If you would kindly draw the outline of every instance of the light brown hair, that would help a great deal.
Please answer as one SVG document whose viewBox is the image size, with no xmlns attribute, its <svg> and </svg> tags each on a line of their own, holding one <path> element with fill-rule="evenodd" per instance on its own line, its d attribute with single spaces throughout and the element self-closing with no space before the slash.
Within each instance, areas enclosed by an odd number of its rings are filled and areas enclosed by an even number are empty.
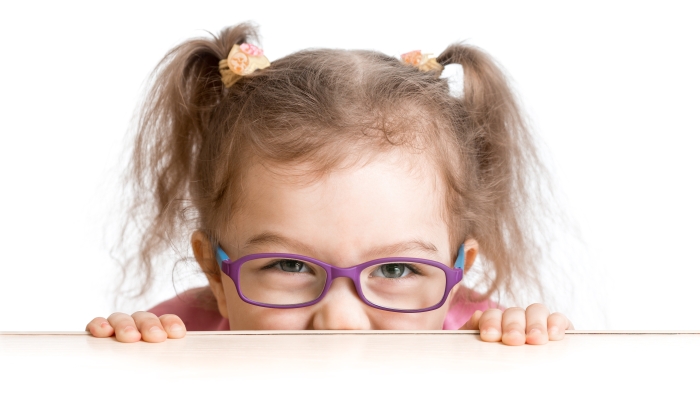
<svg viewBox="0 0 700 400">
<path fill-rule="evenodd" d="M 215 244 L 240 199 L 239 182 L 247 164 L 253 157 L 277 163 L 311 162 L 320 175 L 359 153 L 378 153 L 399 146 L 409 152 L 428 152 L 448 189 L 444 208 L 454 250 L 468 237 L 478 240 L 481 261 L 488 272 L 484 298 L 496 292 L 512 292 L 516 286 L 539 285 L 537 269 L 542 254 L 534 239 L 537 222 L 531 212 L 538 200 L 534 177 L 543 171 L 531 136 L 504 74 L 490 57 L 471 45 L 453 44 L 436 58 L 441 65 L 460 64 L 464 74 L 464 90 L 460 98 L 451 94 L 447 80 L 432 72 L 423 72 L 394 58 L 374 51 L 317 49 L 304 50 L 273 61 L 270 67 L 242 78 L 230 88 L 224 88 L 217 66 L 235 44 L 256 41 L 256 29 L 247 23 L 223 29 L 216 37 L 188 40 L 170 51 L 154 71 L 151 87 L 140 114 L 130 173 L 133 195 L 128 225 L 139 234 L 138 253 L 125 261 L 125 273 L 139 273 L 142 281 L 137 295 L 145 293 L 153 279 L 154 260 L 174 238 L 181 237 L 193 229 L 202 229 Z"/>
</svg>

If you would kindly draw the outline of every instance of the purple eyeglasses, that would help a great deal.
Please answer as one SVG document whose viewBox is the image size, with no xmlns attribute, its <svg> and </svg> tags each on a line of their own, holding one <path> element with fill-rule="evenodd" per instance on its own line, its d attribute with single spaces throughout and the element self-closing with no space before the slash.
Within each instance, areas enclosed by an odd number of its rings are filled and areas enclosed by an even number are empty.
<svg viewBox="0 0 700 400">
<path fill-rule="evenodd" d="M 262 307 L 286 309 L 310 306 L 321 301 L 328 291 L 334 279 L 343 277 L 351 279 L 360 298 L 371 307 L 388 311 L 408 313 L 426 312 L 441 307 L 446 300 L 451 289 L 463 279 L 464 247 L 460 247 L 454 269 L 435 261 L 417 258 L 401 257 L 381 258 L 346 268 L 340 268 L 307 256 L 283 253 L 264 253 L 250 254 L 233 261 L 217 245 L 216 260 L 223 272 L 233 280 L 240 298 L 247 303 Z"/>
</svg>

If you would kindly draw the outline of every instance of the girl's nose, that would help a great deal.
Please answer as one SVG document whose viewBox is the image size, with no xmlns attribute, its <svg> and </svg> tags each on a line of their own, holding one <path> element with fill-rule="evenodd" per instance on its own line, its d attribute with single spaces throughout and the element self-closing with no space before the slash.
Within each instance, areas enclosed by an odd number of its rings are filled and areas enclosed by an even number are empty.
<svg viewBox="0 0 700 400">
<path fill-rule="evenodd" d="M 333 281 L 328 292 L 321 302 L 316 305 L 316 310 L 312 318 L 312 329 L 317 330 L 367 330 L 371 329 L 371 325 L 369 317 L 367 313 L 369 307 L 360 298 L 356 291 L 352 281 L 347 278 L 338 278 Z"/>
</svg>

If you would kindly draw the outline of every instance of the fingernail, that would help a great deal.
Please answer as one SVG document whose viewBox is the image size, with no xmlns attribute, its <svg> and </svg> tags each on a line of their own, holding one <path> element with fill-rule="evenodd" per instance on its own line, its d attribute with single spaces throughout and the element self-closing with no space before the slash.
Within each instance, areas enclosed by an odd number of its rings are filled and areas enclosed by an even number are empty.
<svg viewBox="0 0 700 400">
<path fill-rule="evenodd" d="M 128 326 L 124 327 L 122 331 L 125 332 L 130 332 L 135 330 L 135 328 L 136 327 L 128 325 L 130 326 Z"/>
<path fill-rule="evenodd" d="M 162 329 L 161 328 L 157 326 L 154 326 L 150 328 L 150 332 L 156 333 L 161 332 L 162 332 Z"/>
<path fill-rule="evenodd" d="M 550 327 L 549 334 L 555 336 L 553 335 L 557 335 L 559 333 L 559 329 L 556 327 L 552 327 L 551 329 Z"/>
<path fill-rule="evenodd" d="M 104 323 L 101 323 L 100 327 L 103 328 L 109 328 L 110 326 L 111 325 L 107 322 L 102 322 Z"/>
<path fill-rule="evenodd" d="M 183 328 L 182 326 L 178 324 L 173 324 L 175 325 L 171 325 L 170 330 L 172 332 L 180 332 L 184 329 Z"/>
<path fill-rule="evenodd" d="M 498 331 L 494 328 L 487 328 L 484 333 L 489 336 L 494 336 L 498 334 Z"/>
<path fill-rule="evenodd" d="M 541 334 L 541 331 L 539 329 L 535 328 L 534 328 L 530 330 L 529 334 L 532 335 L 536 335 Z"/>
</svg>

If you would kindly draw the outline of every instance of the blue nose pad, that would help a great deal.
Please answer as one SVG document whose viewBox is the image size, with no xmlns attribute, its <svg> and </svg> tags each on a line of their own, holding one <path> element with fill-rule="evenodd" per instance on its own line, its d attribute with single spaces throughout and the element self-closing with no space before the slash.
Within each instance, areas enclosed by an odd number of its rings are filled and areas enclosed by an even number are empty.
<svg viewBox="0 0 700 400">
<path fill-rule="evenodd" d="M 464 244 L 462 244 L 459 249 L 457 258 L 455 262 L 454 268 L 457 269 L 464 270 L 465 259 Z"/>
</svg>

